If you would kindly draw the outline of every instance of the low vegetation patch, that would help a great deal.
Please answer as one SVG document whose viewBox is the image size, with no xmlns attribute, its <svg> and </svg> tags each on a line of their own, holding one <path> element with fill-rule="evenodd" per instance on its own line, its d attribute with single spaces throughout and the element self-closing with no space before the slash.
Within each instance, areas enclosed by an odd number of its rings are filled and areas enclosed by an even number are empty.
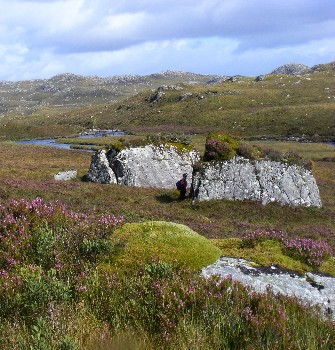
<svg viewBox="0 0 335 350">
<path fill-rule="evenodd" d="M 297 152 L 290 151 L 286 152 L 282 152 L 274 148 L 255 145 L 251 145 L 247 143 L 243 143 L 239 138 L 225 133 L 217 133 L 215 134 L 209 134 L 206 139 L 205 146 L 205 150 L 203 158 L 204 161 L 210 161 L 214 160 L 218 161 L 222 160 L 224 161 L 232 159 L 236 155 L 252 160 L 268 160 L 285 163 L 290 165 L 294 164 L 303 166 L 311 171 L 313 164 L 311 160 L 302 158 Z"/>
<path fill-rule="evenodd" d="M 111 256 L 111 266 L 116 269 L 126 271 L 132 270 L 145 264 L 153 259 L 158 259 L 171 264 L 181 265 L 189 268 L 193 270 L 197 270 L 216 261 L 220 257 L 221 253 L 220 249 L 213 245 L 209 240 L 195 232 L 186 226 L 170 222 L 156 221 L 136 223 L 125 224 L 121 229 L 116 231 L 112 238 L 112 243 L 124 247 L 118 254 Z"/>
<path fill-rule="evenodd" d="M 223 255 L 234 257 L 241 257 L 254 262 L 263 266 L 278 265 L 282 267 L 301 272 L 307 271 L 322 272 L 335 276 L 334 253 L 334 249 L 326 242 L 319 240 L 315 240 L 308 238 L 289 238 L 283 232 L 274 230 L 259 230 L 246 234 L 242 239 L 236 238 L 217 240 L 212 240 L 222 251 Z"/>
</svg>

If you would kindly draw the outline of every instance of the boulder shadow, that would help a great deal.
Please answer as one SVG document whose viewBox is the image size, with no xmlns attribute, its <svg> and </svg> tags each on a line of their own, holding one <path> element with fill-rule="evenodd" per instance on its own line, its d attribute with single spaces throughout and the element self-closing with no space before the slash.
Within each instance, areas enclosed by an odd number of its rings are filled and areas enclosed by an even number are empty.
<svg viewBox="0 0 335 350">
<path fill-rule="evenodd" d="M 161 203 L 166 204 L 174 202 L 179 201 L 179 197 L 174 193 L 165 192 L 155 196 L 156 200 Z"/>
</svg>

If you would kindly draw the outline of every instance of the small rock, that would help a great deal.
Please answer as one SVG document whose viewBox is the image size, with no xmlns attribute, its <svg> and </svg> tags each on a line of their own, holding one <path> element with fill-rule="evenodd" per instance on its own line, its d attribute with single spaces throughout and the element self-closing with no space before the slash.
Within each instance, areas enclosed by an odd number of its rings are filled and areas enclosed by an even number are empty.
<svg viewBox="0 0 335 350">
<path fill-rule="evenodd" d="M 70 171 L 60 172 L 54 175 L 54 180 L 62 181 L 66 181 L 74 179 L 77 177 L 77 170 L 68 170 Z"/>
</svg>

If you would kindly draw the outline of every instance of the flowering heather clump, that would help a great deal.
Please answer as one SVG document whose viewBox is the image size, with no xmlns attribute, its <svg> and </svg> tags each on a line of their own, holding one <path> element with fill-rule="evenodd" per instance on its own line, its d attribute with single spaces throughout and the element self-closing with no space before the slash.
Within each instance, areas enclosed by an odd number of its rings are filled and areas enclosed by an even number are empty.
<svg viewBox="0 0 335 350">
<path fill-rule="evenodd" d="M 268 239 L 272 239 L 276 240 L 283 241 L 285 237 L 285 235 L 282 231 L 274 230 L 263 230 L 259 229 L 248 233 L 243 236 L 243 243 L 242 243 L 244 247 L 252 248 L 253 247 L 260 242 L 265 240 Z"/>
<path fill-rule="evenodd" d="M 302 261 L 310 266 L 315 267 L 320 267 L 325 260 L 330 257 L 334 253 L 332 248 L 324 241 L 317 241 L 307 238 L 296 238 L 292 239 L 287 237 L 282 231 L 272 230 L 257 230 L 246 234 L 243 238 L 243 246 L 249 248 L 253 247 L 260 242 L 268 239 L 272 239 L 277 240 L 281 242 L 287 255 Z"/>
<path fill-rule="evenodd" d="M 115 228 L 121 225 L 124 221 L 122 216 L 116 216 L 109 213 L 96 215 L 70 211 L 64 204 L 57 202 L 46 204 L 42 198 L 36 198 L 30 201 L 24 199 L 12 200 L 8 206 L 0 206 L 0 291 L 6 292 L 3 297 L 10 300 L 8 293 L 18 293 L 20 288 L 24 290 L 28 287 L 32 280 L 39 283 L 44 280 L 52 282 L 53 288 L 57 289 L 61 286 L 78 290 L 88 270 L 93 269 L 100 259 L 113 250 L 110 238 Z"/>
<path fill-rule="evenodd" d="M 215 160 L 229 160 L 235 156 L 239 145 L 239 140 L 231 135 L 225 134 L 212 134 L 207 137 L 206 141 L 205 146 L 204 160 L 208 161 Z"/>
<path fill-rule="evenodd" d="M 306 321 L 301 318 L 302 314 L 316 315 L 315 308 L 301 306 L 293 300 L 273 293 L 270 289 L 265 293 L 256 293 L 229 278 L 223 279 L 218 276 L 207 278 L 183 268 L 179 269 L 173 269 L 166 264 L 159 261 L 153 261 L 137 274 L 129 278 L 123 278 L 118 275 L 102 272 L 94 282 L 90 294 L 83 294 L 88 301 L 99 300 L 93 311 L 96 315 L 113 323 L 120 320 L 131 327 L 137 327 L 145 331 L 150 338 L 154 339 L 158 349 L 180 349 L 193 348 L 216 349 L 261 349 L 265 348 L 280 349 L 298 348 L 296 344 L 305 348 L 309 348 L 309 340 L 302 337 L 300 328 L 306 329 Z M 332 344 L 334 336 L 330 336 L 326 341 L 326 345 Z M 298 315 L 301 325 L 291 320 Z M 318 339 L 316 343 L 321 344 L 322 339 Z M 197 345 L 190 348 L 190 342 Z M 325 346 L 320 348 L 329 349 Z"/>
<path fill-rule="evenodd" d="M 283 241 L 285 248 L 293 257 L 297 257 L 301 259 L 306 263 L 311 266 L 316 267 L 320 267 L 326 258 L 329 258 L 333 253 L 332 249 L 326 242 L 320 241 L 315 241 L 311 239 L 307 238 L 297 238 L 293 239 L 286 239 Z"/>
</svg>

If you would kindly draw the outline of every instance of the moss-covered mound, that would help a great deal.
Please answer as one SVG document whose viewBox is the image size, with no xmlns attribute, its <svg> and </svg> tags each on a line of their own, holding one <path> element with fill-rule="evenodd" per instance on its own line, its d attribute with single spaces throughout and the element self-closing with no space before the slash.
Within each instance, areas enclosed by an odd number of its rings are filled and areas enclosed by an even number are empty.
<svg viewBox="0 0 335 350">
<path fill-rule="evenodd" d="M 204 237 L 196 233 L 187 226 L 170 222 L 158 221 L 125 224 L 123 227 L 115 232 L 112 239 L 114 243 L 122 247 L 117 254 L 112 255 L 110 261 L 110 267 L 123 271 L 128 271 L 144 265 L 154 259 L 158 259 L 168 263 L 182 265 L 195 270 L 200 270 L 201 268 L 214 262 L 221 256 L 221 250 Z"/>
</svg>

